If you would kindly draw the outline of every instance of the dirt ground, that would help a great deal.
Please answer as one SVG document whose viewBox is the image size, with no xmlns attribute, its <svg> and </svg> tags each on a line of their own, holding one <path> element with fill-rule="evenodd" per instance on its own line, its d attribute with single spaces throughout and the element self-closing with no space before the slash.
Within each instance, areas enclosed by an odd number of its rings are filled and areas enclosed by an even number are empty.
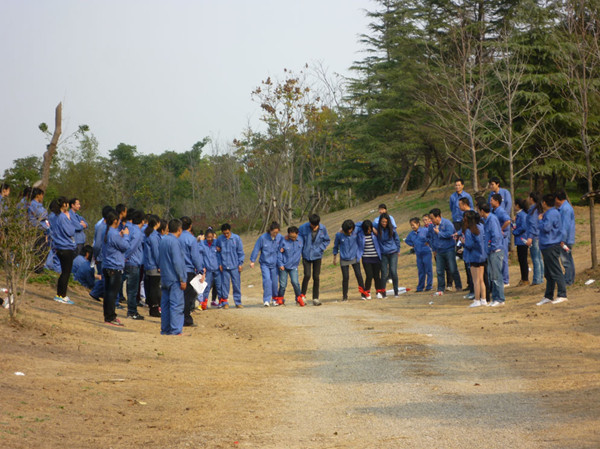
<svg viewBox="0 0 600 449">
<path fill-rule="evenodd" d="M 126 320 L 124 329 L 103 325 L 101 304 L 89 298 L 83 288 L 72 289 L 73 307 L 52 301 L 52 287 L 33 286 L 15 325 L 0 315 L 0 447 L 5 448 L 431 448 L 600 448 L 600 274 L 583 271 L 589 264 L 589 247 L 584 244 L 574 251 L 578 275 L 576 285 L 568 290 L 569 302 L 537 307 L 543 287 L 508 287 L 506 307 L 469 309 L 462 293 L 450 293 L 440 297 L 410 291 L 396 299 L 360 301 L 357 294 L 347 303 L 339 302 L 341 286 L 339 268 L 331 266 L 331 249 L 326 254 L 322 279 L 322 306 L 262 308 L 260 270 L 247 267 L 242 276 L 244 309 L 196 311 L 193 315 L 198 325 L 178 337 L 159 336 L 159 319 L 147 317 L 144 322 Z M 416 270 L 414 258 L 404 250 L 399 263 L 400 285 L 415 288 Z M 376 201 L 351 211 L 357 218 L 367 216 L 376 205 Z M 401 234 L 409 228 L 398 201 L 396 215 Z M 343 214 L 328 215 L 326 222 L 332 235 Z M 586 223 L 578 224 L 578 241 L 586 240 Z M 244 238 L 248 255 L 255 237 Z M 518 267 L 512 264 L 511 279 L 518 279 Z M 585 220 L 584 209 L 577 210 L 578 219 Z M 583 285 L 589 277 L 598 280 L 590 286 Z"/>
</svg>

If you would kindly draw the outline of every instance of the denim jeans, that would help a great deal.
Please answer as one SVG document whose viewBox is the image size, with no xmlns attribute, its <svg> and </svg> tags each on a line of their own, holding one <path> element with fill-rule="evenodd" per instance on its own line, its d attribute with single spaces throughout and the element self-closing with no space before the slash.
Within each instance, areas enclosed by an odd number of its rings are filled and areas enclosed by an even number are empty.
<svg viewBox="0 0 600 449">
<path fill-rule="evenodd" d="M 502 249 L 488 255 L 488 271 L 489 281 L 491 288 L 491 301 L 505 302 L 504 289 L 504 282 L 502 270 L 504 255 L 504 251 Z"/>
<path fill-rule="evenodd" d="M 140 270 L 139 266 L 125 266 L 123 281 L 127 281 L 127 316 L 137 315 L 137 296 L 139 288 L 140 274 Z"/>
<path fill-rule="evenodd" d="M 397 271 L 398 253 L 395 252 L 390 254 L 381 254 L 381 269 L 382 273 L 381 278 L 382 285 L 385 286 L 387 279 L 391 278 L 393 283 L 393 289 L 396 296 L 398 293 L 398 276 Z"/>
<path fill-rule="evenodd" d="M 539 239 L 533 239 L 532 244 L 530 248 L 530 253 L 532 261 L 533 269 L 533 276 L 532 285 L 543 283 L 544 266 L 541 253 L 539 247 Z"/>
<path fill-rule="evenodd" d="M 117 317 L 115 310 L 116 299 L 122 284 L 122 272 L 119 270 L 103 269 L 104 283 L 105 287 L 103 307 L 105 321 L 108 322 L 115 320 Z"/>
<path fill-rule="evenodd" d="M 544 275 L 546 279 L 546 283 L 545 298 L 553 300 L 555 285 L 557 289 L 557 297 L 567 297 L 565 278 L 560 263 L 561 252 L 565 252 L 558 244 L 542 250 L 542 254 L 544 262 Z"/>
<path fill-rule="evenodd" d="M 102 277 L 102 279 L 96 281 L 92 289 L 89 294 L 94 298 L 103 298 L 105 291 L 105 285 L 103 272 L 102 267 L 102 261 L 96 261 L 96 265 L 98 272 Z"/>
<path fill-rule="evenodd" d="M 284 297 L 287 285 L 288 274 L 293 288 L 296 300 L 301 294 L 301 289 L 299 283 L 298 269 L 297 268 L 280 270 L 279 273 L 279 284 L 278 297 Z"/>
<path fill-rule="evenodd" d="M 566 285 L 569 286 L 574 283 L 575 275 L 575 270 L 573 257 L 572 252 L 572 244 L 568 252 L 561 248 L 560 253 L 560 259 L 562 264 L 564 268 L 564 276 Z"/>
<path fill-rule="evenodd" d="M 457 290 L 462 290 L 462 284 L 456 261 L 454 247 L 442 253 L 436 253 L 436 267 L 438 287 L 437 291 L 442 293 L 445 289 L 445 273 L 447 266 L 452 276 Z"/>
</svg>

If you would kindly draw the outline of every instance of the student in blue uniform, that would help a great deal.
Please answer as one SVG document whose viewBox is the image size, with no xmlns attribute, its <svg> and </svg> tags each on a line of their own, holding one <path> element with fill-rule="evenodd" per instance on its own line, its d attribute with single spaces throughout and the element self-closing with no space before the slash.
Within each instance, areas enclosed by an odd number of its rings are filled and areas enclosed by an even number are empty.
<svg viewBox="0 0 600 449">
<path fill-rule="evenodd" d="M 430 211 L 430 218 L 432 222 L 432 226 L 429 235 L 432 248 L 435 253 L 437 277 L 437 295 L 443 295 L 445 288 L 445 274 L 446 268 L 448 268 L 455 283 L 456 291 L 462 291 L 462 284 L 456 263 L 455 248 L 455 232 L 453 224 L 447 219 L 442 217 L 441 212 L 439 208 L 435 208 Z"/>
<path fill-rule="evenodd" d="M 42 203 L 44 196 L 44 191 L 39 188 L 33 188 L 31 192 L 31 200 L 27 209 L 28 218 L 31 225 L 38 229 L 39 235 L 35 243 L 36 264 L 35 271 L 37 273 L 42 273 L 45 261 L 45 256 L 49 246 L 47 232 L 48 234 L 49 227 L 48 214 Z"/>
<path fill-rule="evenodd" d="M 527 222 L 526 243 L 529 249 L 533 267 L 533 275 L 531 285 L 538 285 L 542 283 L 544 270 L 543 262 L 540 249 L 539 248 L 539 216 L 543 211 L 539 195 L 537 192 L 531 192 L 527 199 L 527 204 L 528 208 L 527 213 Z"/>
<path fill-rule="evenodd" d="M 133 210 L 130 217 L 132 219 L 126 224 L 129 231 L 129 247 L 125 254 L 125 267 L 123 279 L 127 281 L 127 318 L 135 320 L 142 320 L 145 318 L 137 312 L 137 298 L 140 282 L 140 268 L 143 263 L 143 247 L 144 235 L 141 229 L 143 224 L 144 214 L 141 210 Z"/>
<path fill-rule="evenodd" d="M 88 228 L 88 223 L 79 213 L 81 206 L 79 198 L 74 198 L 69 201 L 70 213 L 71 217 L 74 222 L 79 224 L 76 229 L 75 235 L 76 251 L 76 255 L 80 255 L 86 240 L 86 236 L 84 231 Z"/>
<path fill-rule="evenodd" d="M 301 307 L 305 306 L 300 287 L 298 273 L 298 267 L 302 254 L 303 241 L 299 235 L 298 227 L 292 226 L 287 229 L 288 233 L 286 237 L 281 239 L 277 256 L 277 264 L 279 268 L 279 285 L 278 296 L 284 304 L 285 293 L 287 285 L 287 280 L 289 276 L 294 292 L 296 303 Z"/>
<path fill-rule="evenodd" d="M 464 197 L 468 203 L 470 210 L 474 207 L 472 198 L 470 194 L 464 191 L 464 180 L 460 178 L 455 180 L 455 191 L 450 197 L 449 201 L 450 209 L 452 217 L 452 221 L 455 228 L 455 231 L 459 231 L 462 227 L 462 221 L 464 212 L 460 205 L 459 201 Z"/>
<path fill-rule="evenodd" d="M 241 297 L 241 274 L 243 267 L 245 256 L 241 239 L 238 235 L 231 232 L 231 227 L 227 222 L 221 226 L 221 234 L 217 239 L 216 244 L 218 255 L 219 265 L 219 269 L 221 273 L 221 290 L 219 302 L 219 308 L 229 309 L 228 299 L 231 284 L 233 292 L 233 296 L 236 307 L 242 306 Z"/>
<path fill-rule="evenodd" d="M 333 265 L 337 265 L 337 255 L 340 254 L 340 265 L 342 273 L 342 290 L 343 294 L 342 301 L 348 301 L 349 277 L 349 268 L 352 266 L 357 280 L 359 293 L 361 294 L 361 299 L 366 300 L 366 293 L 364 289 L 364 284 L 360 267 L 360 261 L 362 254 L 358 244 L 358 238 L 355 223 L 351 220 L 345 220 L 342 224 L 342 232 L 336 233 L 333 251 Z"/>
<path fill-rule="evenodd" d="M 75 231 L 75 227 L 69 213 L 69 208 L 68 201 L 65 197 L 61 197 L 57 200 L 60 207 L 60 213 L 57 217 L 52 231 L 53 239 L 53 244 L 56 249 L 56 253 L 60 261 L 61 269 L 61 274 L 57 282 L 57 292 L 54 300 L 61 303 L 70 304 L 74 304 L 67 295 L 68 282 L 71 274 L 73 261 L 75 254 L 75 243 L 74 239 Z"/>
<path fill-rule="evenodd" d="M 502 263 L 504 256 L 504 249 L 503 251 L 504 240 L 498 217 L 491 212 L 489 204 L 480 204 L 480 212 L 484 225 L 484 231 L 487 242 L 487 264 L 489 280 L 491 288 L 490 297 L 491 302 L 490 306 L 494 307 L 503 306 L 505 302 L 504 285 L 502 274 Z"/>
<path fill-rule="evenodd" d="M 381 299 L 385 293 L 385 286 L 381 278 L 381 250 L 377 236 L 374 231 L 373 225 L 370 220 L 365 220 L 361 223 L 356 223 L 356 227 L 358 232 L 358 238 L 359 250 L 362 254 L 362 262 L 365 273 L 365 286 L 364 290 L 366 295 L 366 299 L 370 301 L 371 297 L 370 291 L 373 283 L 374 285 L 377 298 Z"/>
<path fill-rule="evenodd" d="M 540 221 L 539 226 L 539 243 L 544 263 L 544 274 L 546 281 L 546 287 L 544 297 L 537 305 L 540 306 L 549 303 L 557 304 L 568 300 L 565 279 L 560 262 L 561 249 L 561 243 L 563 239 L 563 227 L 560 213 L 555 207 L 555 196 L 552 194 L 545 194 L 542 200 L 543 213 L 538 216 Z M 554 300 L 554 294 L 555 286 L 557 291 L 557 296 Z"/>
<path fill-rule="evenodd" d="M 517 286 L 524 286 L 529 285 L 528 251 L 527 240 L 527 206 L 525 200 L 519 199 L 515 199 L 515 209 L 516 213 L 515 218 L 515 222 L 513 226 L 512 233 L 514 237 L 520 267 L 521 279 Z"/>
<path fill-rule="evenodd" d="M 250 267 L 253 268 L 260 252 L 260 263 L 263 291 L 263 305 L 268 308 L 273 301 L 273 305 L 283 305 L 283 298 L 278 297 L 279 283 L 279 278 L 277 262 L 277 257 L 281 241 L 284 238 L 279 234 L 280 226 L 277 222 L 272 222 L 267 232 L 261 235 L 257 240 L 250 257 Z"/>
<path fill-rule="evenodd" d="M 418 217 L 414 217 L 408 221 L 412 230 L 405 239 L 405 243 L 415 249 L 416 258 L 418 273 L 418 284 L 416 290 L 417 292 L 426 291 L 430 291 L 432 288 L 433 275 L 432 268 L 432 252 L 429 243 L 428 229 L 420 226 L 420 221 Z"/>
<path fill-rule="evenodd" d="M 511 220 L 510 216 L 502 205 L 503 199 L 500 194 L 493 194 L 490 201 L 490 204 L 492 212 L 498 218 L 501 228 L 503 236 L 503 246 L 504 254 L 502 271 L 503 269 L 503 280 L 506 288 L 509 286 L 508 254 L 510 240 Z"/>
<path fill-rule="evenodd" d="M 464 246 L 463 258 L 469 265 L 474 286 L 474 292 L 473 301 L 469 307 L 487 306 L 486 292 L 486 288 L 484 280 L 484 269 L 487 259 L 487 250 L 486 246 L 484 226 L 480 221 L 480 215 L 474 211 L 470 210 L 465 212 L 463 217 L 462 234 L 461 240 Z"/>
<path fill-rule="evenodd" d="M 302 259 L 304 274 L 302 284 L 302 292 L 303 300 L 306 301 L 306 296 L 309 282 L 311 278 L 311 269 L 313 281 L 312 300 L 313 305 L 316 306 L 322 305 L 319 299 L 321 263 L 323 255 L 330 242 L 330 238 L 325 225 L 321 224 L 319 215 L 313 214 L 309 216 L 309 222 L 302 224 L 299 228 L 299 235 L 303 241 L 303 246 Z"/>
<path fill-rule="evenodd" d="M 186 267 L 183 253 L 178 240 L 182 232 L 182 225 L 181 221 L 177 219 L 173 219 L 168 224 L 168 233 L 161 241 L 159 247 L 159 266 L 161 277 L 161 288 L 162 292 L 161 303 L 161 335 L 181 335 L 184 322 L 184 292 L 187 287 L 186 279 L 187 281 Z"/>
<path fill-rule="evenodd" d="M 161 295 L 159 261 L 160 255 L 159 248 L 161 237 L 159 232 L 160 224 L 160 219 L 155 215 L 151 215 L 148 219 L 147 227 L 144 231 L 144 241 L 143 245 L 144 255 L 144 284 L 146 296 L 146 300 L 149 310 L 149 316 L 161 318 L 160 307 Z"/>
<path fill-rule="evenodd" d="M 474 299 L 474 286 L 472 278 L 472 274 L 471 269 L 469 263 L 465 261 L 463 256 L 463 262 L 465 267 L 465 271 L 467 278 L 467 287 L 470 292 L 463 297 L 466 299 Z M 459 199 L 459 208 L 464 215 L 467 212 L 472 210 L 472 200 L 466 197 L 464 197 Z M 462 233 L 462 224 L 458 231 Z"/>
<path fill-rule="evenodd" d="M 113 211 L 109 211 L 106 217 L 106 230 L 103 238 L 102 253 L 102 266 L 105 289 L 104 296 L 104 317 L 105 323 L 115 326 L 123 326 L 115 313 L 116 300 L 122 285 L 122 275 L 125 265 L 125 253 L 129 247 L 129 228 L 118 231 L 119 223 L 119 216 Z"/>
<path fill-rule="evenodd" d="M 383 203 L 378 206 L 378 215 L 374 218 L 372 223 L 375 234 L 376 233 L 379 226 L 379 224 L 380 218 L 382 214 L 387 214 L 389 217 L 389 222 L 390 222 L 393 229 L 396 230 L 397 226 L 395 221 L 393 217 L 388 212 L 387 205 Z"/>
<path fill-rule="evenodd" d="M 500 187 L 501 180 L 497 177 L 492 177 L 489 181 L 489 187 L 491 191 L 488 197 L 488 204 L 492 207 L 491 203 L 491 199 L 494 194 L 499 194 L 502 199 L 501 205 L 504 210 L 509 217 L 511 216 L 512 208 L 512 196 L 508 190 Z"/>
<path fill-rule="evenodd" d="M 95 284 L 93 289 L 89 293 L 92 298 L 98 301 L 104 296 L 105 289 L 102 265 L 102 248 L 107 227 L 106 222 L 106 218 L 109 212 L 117 212 L 110 206 L 104 206 L 102 210 L 102 217 L 95 225 L 94 229 L 93 254 L 97 272 L 101 277 Z"/>
<path fill-rule="evenodd" d="M 95 270 L 91 265 L 93 253 L 93 248 L 88 245 L 84 245 L 81 253 L 77 256 L 75 258 L 73 262 L 72 272 L 75 280 L 88 289 L 92 289 L 94 286 L 96 281 Z"/>
<path fill-rule="evenodd" d="M 575 242 L 575 217 L 573 208 L 567 199 L 566 194 L 564 190 L 561 190 L 556 193 L 555 204 L 561 215 L 562 232 L 561 237 L 561 250 L 560 257 L 565 273 L 565 281 L 567 286 L 573 285 L 575 278 L 575 267 L 572 253 Z"/>
<path fill-rule="evenodd" d="M 185 216 L 180 219 L 182 226 L 182 232 L 178 240 L 181 247 L 185 263 L 187 277 L 186 282 L 187 286 L 184 292 L 184 327 L 196 327 L 191 314 L 193 309 L 195 309 L 195 302 L 198 295 L 190 282 L 196 275 L 204 272 L 204 268 L 199 246 L 196 238 L 192 233 L 192 221 L 190 217 Z"/>
<path fill-rule="evenodd" d="M 207 286 L 202 295 L 201 309 L 206 310 L 208 306 L 208 299 L 212 289 L 215 292 L 219 293 L 221 289 L 221 274 L 219 270 L 219 259 L 216 244 L 215 233 L 212 227 L 209 227 L 205 233 L 205 239 L 199 243 L 203 261 L 206 272 L 205 273 Z M 211 307 L 218 307 L 218 303 L 212 303 Z"/>
<path fill-rule="evenodd" d="M 400 240 L 397 232 L 394 227 L 388 214 L 385 213 L 379 216 L 379 221 L 376 232 L 381 251 L 382 269 L 382 275 L 381 275 L 383 286 L 388 279 L 392 280 L 394 296 L 398 298 L 398 281 L 397 266 L 398 256 L 400 249 Z M 383 296 L 386 297 L 386 292 L 383 292 Z"/>
</svg>

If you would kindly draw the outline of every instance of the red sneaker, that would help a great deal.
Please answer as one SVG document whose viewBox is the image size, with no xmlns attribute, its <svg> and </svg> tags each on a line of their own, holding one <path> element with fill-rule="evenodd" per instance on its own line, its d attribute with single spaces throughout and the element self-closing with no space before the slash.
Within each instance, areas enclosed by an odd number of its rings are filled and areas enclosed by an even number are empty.
<svg viewBox="0 0 600 449">
<path fill-rule="evenodd" d="M 201 305 L 201 310 L 207 310 L 207 300 L 206 300 L 202 302 Z"/>
</svg>

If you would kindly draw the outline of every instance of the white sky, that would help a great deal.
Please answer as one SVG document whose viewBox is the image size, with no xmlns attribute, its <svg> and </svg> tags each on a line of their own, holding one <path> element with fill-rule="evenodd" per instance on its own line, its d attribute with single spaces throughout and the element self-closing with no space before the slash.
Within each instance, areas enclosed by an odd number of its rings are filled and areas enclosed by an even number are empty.
<svg viewBox="0 0 600 449">
<path fill-rule="evenodd" d="M 306 63 L 321 61 L 329 71 L 348 75 L 351 63 L 362 58 L 359 34 L 368 32 L 365 11 L 376 8 L 376 3 L 367 0 L 0 0 L 0 134 L 1 140 L 0 177 L 16 158 L 42 154 L 47 140 L 37 128 L 42 121 L 54 130 L 54 108 L 63 101 L 63 136 L 72 133 L 81 124 L 87 124 L 99 140 L 101 152 L 105 154 L 122 142 L 134 145 L 143 153 L 160 153 L 166 150 L 185 151 L 207 135 L 225 143 L 239 136 L 248 122 L 256 123 L 260 113 L 258 105 L 251 101 L 250 93 L 266 76 L 283 77 L 283 67 L 297 71 Z"/>
</svg>

